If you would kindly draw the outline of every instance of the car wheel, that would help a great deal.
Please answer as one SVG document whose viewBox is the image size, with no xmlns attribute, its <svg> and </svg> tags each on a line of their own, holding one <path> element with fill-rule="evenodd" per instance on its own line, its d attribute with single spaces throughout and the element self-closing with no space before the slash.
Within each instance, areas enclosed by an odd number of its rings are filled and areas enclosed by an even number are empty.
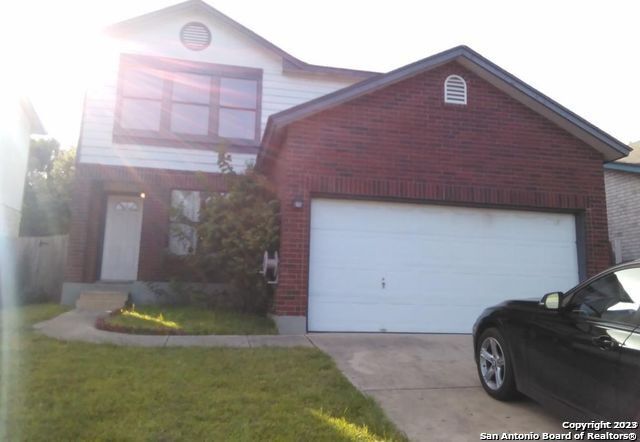
<svg viewBox="0 0 640 442">
<path fill-rule="evenodd" d="M 494 328 L 486 329 L 481 335 L 476 350 L 476 358 L 479 377 L 482 385 L 485 391 L 494 398 L 505 401 L 513 399 L 517 396 L 513 366 L 507 347 L 506 342 L 500 331 Z"/>
</svg>

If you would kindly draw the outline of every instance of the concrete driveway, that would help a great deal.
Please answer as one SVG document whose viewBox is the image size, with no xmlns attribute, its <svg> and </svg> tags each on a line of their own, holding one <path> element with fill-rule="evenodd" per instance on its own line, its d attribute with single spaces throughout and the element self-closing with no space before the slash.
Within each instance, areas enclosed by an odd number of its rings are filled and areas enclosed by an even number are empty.
<svg viewBox="0 0 640 442">
<path fill-rule="evenodd" d="M 356 387 L 375 398 L 388 415 L 412 441 L 468 441 L 479 440 L 481 432 L 493 433 L 512 432 L 545 432 L 562 433 L 561 421 L 534 402 L 526 399 L 512 403 L 503 403 L 490 398 L 480 386 L 473 360 L 472 339 L 470 335 L 352 334 L 310 334 L 309 338 L 318 347 L 332 356 L 341 370 Z"/>
</svg>

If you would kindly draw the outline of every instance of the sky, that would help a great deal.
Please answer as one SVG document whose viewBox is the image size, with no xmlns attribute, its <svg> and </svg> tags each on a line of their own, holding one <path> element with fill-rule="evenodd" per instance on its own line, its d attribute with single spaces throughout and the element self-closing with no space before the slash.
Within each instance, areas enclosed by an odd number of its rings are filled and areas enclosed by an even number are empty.
<svg viewBox="0 0 640 442">
<path fill-rule="evenodd" d="M 289 0 L 252 1 L 246 0 L 210 0 L 211 5 L 296 57 L 309 63 L 385 72 L 464 43 L 540 91 L 625 143 L 640 140 L 640 2 L 631 0 L 583 1 L 564 0 L 508 1 L 427 0 L 421 1 L 335 0 L 311 1 Z M 65 146 L 76 145 L 78 139 L 84 90 L 99 78 L 104 42 L 100 31 L 107 25 L 177 3 L 173 0 L 74 0 L 5 0 L 0 7 L 0 46 L 4 67 L 0 70 L 1 84 L 19 91 L 31 99 L 48 132 Z"/>
</svg>

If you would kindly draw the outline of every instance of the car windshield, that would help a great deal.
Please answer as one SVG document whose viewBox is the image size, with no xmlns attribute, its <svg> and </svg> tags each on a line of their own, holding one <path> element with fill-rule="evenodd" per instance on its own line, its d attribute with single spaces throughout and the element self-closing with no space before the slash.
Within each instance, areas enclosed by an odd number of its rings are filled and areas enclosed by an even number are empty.
<svg viewBox="0 0 640 442">
<path fill-rule="evenodd" d="M 617 302 L 609 307 L 608 310 L 637 310 L 640 306 L 640 267 L 619 272 L 616 274 L 619 297 Z"/>
<path fill-rule="evenodd" d="M 628 268 L 607 274 L 576 291 L 574 295 L 568 298 L 563 305 L 568 306 L 573 314 L 593 318 L 599 318 L 616 322 L 633 324 L 640 307 L 640 268 Z"/>
</svg>

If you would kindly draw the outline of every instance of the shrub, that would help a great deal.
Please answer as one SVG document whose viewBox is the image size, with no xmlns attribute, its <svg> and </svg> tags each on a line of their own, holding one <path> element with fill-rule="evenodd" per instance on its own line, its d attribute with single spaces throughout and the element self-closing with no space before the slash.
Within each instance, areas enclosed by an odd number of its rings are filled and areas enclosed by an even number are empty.
<svg viewBox="0 0 640 442">
<path fill-rule="evenodd" d="M 219 155 L 220 168 L 226 176 L 228 187 L 227 193 L 212 193 L 200 214 L 200 221 L 196 227 L 198 240 L 194 254 L 187 257 L 190 267 L 198 269 L 197 274 L 217 274 L 228 286 L 240 309 L 245 312 L 266 313 L 270 305 L 272 294 L 271 288 L 260 273 L 264 251 L 276 251 L 279 244 L 279 205 L 275 191 L 267 178 L 250 166 L 244 174 L 236 174 L 231 167 L 229 156 L 224 152 Z"/>
</svg>

